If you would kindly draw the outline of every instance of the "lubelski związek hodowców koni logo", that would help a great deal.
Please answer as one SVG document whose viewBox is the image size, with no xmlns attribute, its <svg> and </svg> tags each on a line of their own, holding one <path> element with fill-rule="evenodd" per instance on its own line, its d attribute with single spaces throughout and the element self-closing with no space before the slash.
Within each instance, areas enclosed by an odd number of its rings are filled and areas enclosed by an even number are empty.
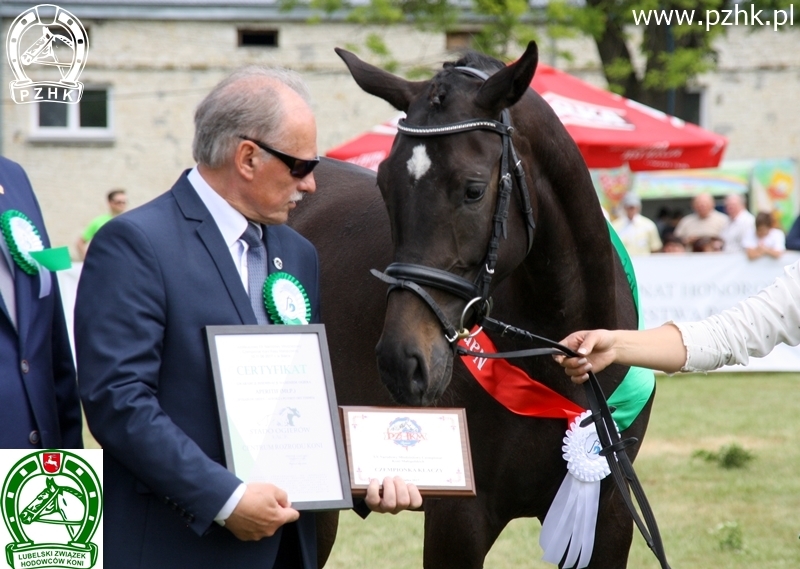
<svg viewBox="0 0 800 569">
<path fill-rule="evenodd" d="M 99 527 L 102 513 L 102 487 L 97 475 L 88 462 L 76 454 L 60 450 L 46 450 L 32 453 L 19 460 L 6 475 L 2 491 L 2 513 L 5 524 L 13 541 L 5 546 L 6 560 L 13 569 L 92 568 L 98 560 L 98 546 L 90 541 Z"/>
<path fill-rule="evenodd" d="M 16 79 L 10 83 L 11 97 L 17 104 L 24 104 L 44 101 L 71 104 L 79 102 L 85 86 L 77 80 L 85 65 L 88 52 L 88 40 L 85 28 L 73 14 L 55 5 L 43 4 L 32 7 L 20 14 L 13 22 L 9 30 L 6 43 L 8 61 Z"/>
</svg>

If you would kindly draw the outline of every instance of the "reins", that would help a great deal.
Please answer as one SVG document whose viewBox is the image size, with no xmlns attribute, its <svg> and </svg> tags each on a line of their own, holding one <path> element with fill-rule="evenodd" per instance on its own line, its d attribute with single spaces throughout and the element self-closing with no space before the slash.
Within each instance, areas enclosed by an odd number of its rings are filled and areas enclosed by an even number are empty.
<svg viewBox="0 0 800 569">
<path fill-rule="evenodd" d="M 502 149 L 500 178 L 491 236 L 482 268 L 474 282 L 444 270 L 408 263 L 391 263 L 383 273 L 374 269 L 371 273 L 389 285 L 389 292 L 398 288 L 411 291 L 427 304 L 441 323 L 447 341 L 452 344 L 457 354 L 490 358 L 510 358 L 565 354 L 570 357 L 580 357 L 577 353 L 556 342 L 490 318 L 492 303 L 489 293 L 492 278 L 496 269 L 500 239 L 507 238 L 508 209 L 513 188 L 512 171 L 521 197 L 523 211 L 526 217 L 527 253 L 531 250 L 535 229 L 535 224 L 523 167 L 511 140 L 514 131 L 509 112 L 506 108 L 501 114 L 501 120 L 479 119 L 434 126 L 412 126 L 402 119 L 397 126 L 400 134 L 415 137 L 436 137 L 477 130 L 483 130 L 501 135 Z M 634 437 L 621 440 L 599 381 L 591 371 L 588 381 L 584 384 L 591 414 L 581 425 L 595 424 L 602 449 L 599 454 L 606 458 L 613 478 L 642 536 L 659 561 L 662 569 L 670 569 L 654 515 L 625 449 L 639 441 Z M 483 328 L 513 339 L 542 344 L 548 347 L 491 354 L 472 352 L 456 345 L 458 340 L 473 336 Z M 457 327 L 452 324 L 436 302 L 422 286 L 433 287 L 467 301 Z M 475 311 L 479 329 L 472 333 L 465 327 L 470 308 Z M 482 71 L 466 67 L 455 67 L 459 71 L 486 80 L 489 76 Z M 642 513 L 641 518 L 630 495 L 631 489 Z"/>
<path fill-rule="evenodd" d="M 663 569 L 670 569 L 657 523 L 652 509 L 625 449 L 637 443 L 638 439 L 634 437 L 621 439 L 612 416 L 612 410 L 607 404 L 606 399 L 596 375 L 590 371 L 588 380 L 585 385 L 591 415 L 581 423 L 582 427 L 595 423 L 601 447 L 599 454 L 606 458 L 614 480 L 634 521 L 648 546 L 653 552 Z M 456 347 L 456 354 L 486 358 L 506 358 L 529 357 L 547 355 L 565 355 L 569 357 L 582 357 L 578 353 L 559 343 L 487 317 L 481 321 L 482 328 L 497 333 L 503 337 L 543 344 L 550 347 L 489 354 L 482 352 L 473 352 L 460 347 Z M 631 489 L 641 512 L 641 518 L 630 495 Z"/>
</svg>

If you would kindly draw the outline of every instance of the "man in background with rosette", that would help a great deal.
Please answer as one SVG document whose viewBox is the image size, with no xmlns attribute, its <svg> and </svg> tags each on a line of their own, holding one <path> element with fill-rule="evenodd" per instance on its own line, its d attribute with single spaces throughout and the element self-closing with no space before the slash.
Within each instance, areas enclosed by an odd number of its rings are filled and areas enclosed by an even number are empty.
<svg viewBox="0 0 800 569">
<path fill-rule="evenodd" d="M 81 414 L 73 362 L 57 280 L 52 272 L 70 267 L 69 255 L 66 248 L 51 249 L 39 206 L 27 176 L 19 164 L 0 156 L 0 401 L 4 402 L 0 417 L 0 448 L 36 449 L 43 448 L 83 448 Z"/>
<path fill-rule="evenodd" d="M 272 569 L 317 567 L 314 514 L 294 510 L 285 491 L 269 483 L 244 483 L 225 467 L 215 391 L 204 339 L 206 325 L 305 324 L 319 321 L 319 268 L 314 245 L 284 224 L 298 200 L 317 189 L 312 171 L 318 163 L 315 121 L 309 105 L 307 88 L 297 74 L 286 70 L 251 67 L 236 71 L 213 89 L 196 110 L 193 152 L 198 166 L 184 172 L 169 192 L 106 223 L 92 240 L 78 288 L 75 319 L 80 391 L 91 431 L 104 448 L 106 565 L 119 569 Z M 369 487 L 366 503 L 372 510 L 394 512 L 422 504 L 417 489 L 398 480 L 387 481 L 380 496 L 377 482 Z"/>
</svg>

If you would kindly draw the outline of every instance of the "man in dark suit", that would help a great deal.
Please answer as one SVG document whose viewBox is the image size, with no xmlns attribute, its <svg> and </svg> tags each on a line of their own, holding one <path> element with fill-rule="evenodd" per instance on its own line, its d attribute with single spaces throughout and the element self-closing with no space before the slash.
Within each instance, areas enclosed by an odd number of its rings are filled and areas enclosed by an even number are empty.
<svg viewBox="0 0 800 569">
<path fill-rule="evenodd" d="M 33 268 L 14 258 L 25 245 L 16 246 L 10 220 L 19 212 L 37 229 L 44 248 L 50 247 L 39 206 L 27 176 L 20 165 L 0 156 L 0 215 L 5 222 L 0 239 L 0 400 L 4 408 L 0 413 L 0 448 L 83 448 L 81 414 L 73 362 L 58 285 L 54 274 L 41 267 Z"/>
<path fill-rule="evenodd" d="M 76 337 L 80 390 L 91 431 L 105 449 L 105 562 L 117 569 L 316 568 L 315 516 L 292 509 L 285 491 L 265 482 L 244 484 L 225 468 L 214 387 L 204 341 L 204 326 L 267 323 L 265 313 L 250 254 L 266 247 L 266 270 L 292 274 L 308 292 L 314 322 L 319 321 L 319 275 L 316 251 L 309 242 L 284 224 L 296 201 L 315 190 L 316 127 L 305 86 L 296 74 L 283 70 L 246 67 L 222 81 L 198 107 L 195 116 L 194 156 L 199 166 L 183 174 L 170 191 L 151 202 L 106 223 L 92 242 L 79 283 L 76 306 Z M 415 487 L 391 480 L 380 497 L 377 482 L 371 486 L 366 503 L 373 509 L 393 512 L 421 504 Z"/>
</svg>

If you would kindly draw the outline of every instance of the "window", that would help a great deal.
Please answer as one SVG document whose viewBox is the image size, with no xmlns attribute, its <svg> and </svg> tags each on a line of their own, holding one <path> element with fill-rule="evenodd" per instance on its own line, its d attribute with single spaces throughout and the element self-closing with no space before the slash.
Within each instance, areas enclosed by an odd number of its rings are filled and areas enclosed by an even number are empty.
<svg viewBox="0 0 800 569">
<path fill-rule="evenodd" d="M 113 141 L 113 133 L 111 119 L 111 89 L 104 87 L 85 87 L 80 101 L 75 104 L 71 104 L 43 101 L 33 106 L 33 122 L 30 140 L 35 141 L 57 141 L 72 142 Z"/>
<path fill-rule="evenodd" d="M 475 28 L 474 30 L 462 30 L 446 32 L 446 50 L 458 52 L 461 51 L 465 51 L 473 48 L 473 37 L 480 32 Z"/>
<path fill-rule="evenodd" d="M 687 91 L 684 95 L 684 101 L 681 118 L 688 122 L 698 125 L 701 124 L 701 92 L 691 92 Z"/>
<path fill-rule="evenodd" d="M 238 47 L 278 47 L 278 30 L 273 30 L 238 29 Z"/>
</svg>

